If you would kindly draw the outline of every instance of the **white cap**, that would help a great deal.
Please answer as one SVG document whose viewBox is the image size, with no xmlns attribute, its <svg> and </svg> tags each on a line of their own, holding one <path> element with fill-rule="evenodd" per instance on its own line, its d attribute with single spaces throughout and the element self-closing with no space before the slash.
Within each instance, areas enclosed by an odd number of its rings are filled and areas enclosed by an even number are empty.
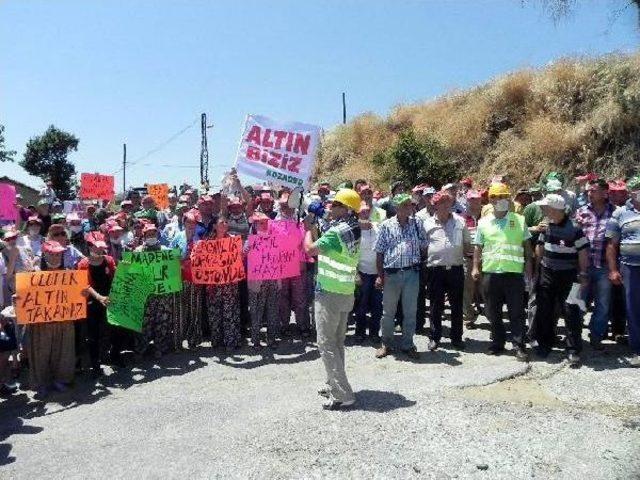
<svg viewBox="0 0 640 480">
<path fill-rule="evenodd" d="M 566 205 L 564 198 L 560 195 L 556 194 L 547 194 L 543 199 L 538 202 L 538 205 L 542 206 L 546 206 L 553 209 L 560 210 L 564 210 Z"/>
</svg>

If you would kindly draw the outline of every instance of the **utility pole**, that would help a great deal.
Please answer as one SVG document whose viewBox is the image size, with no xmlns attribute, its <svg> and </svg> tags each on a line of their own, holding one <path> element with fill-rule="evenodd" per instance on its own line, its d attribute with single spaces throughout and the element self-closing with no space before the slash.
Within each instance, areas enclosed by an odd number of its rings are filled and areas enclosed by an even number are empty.
<svg viewBox="0 0 640 480">
<path fill-rule="evenodd" d="M 201 142 L 200 165 L 200 180 L 203 187 L 205 184 L 208 189 L 209 179 L 208 175 L 209 165 L 209 160 L 208 151 L 206 130 L 208 129 L 207 124 L 206 113 L 201 113 Z"/>
<path fill-rule="evenodd" d="M 343 120 L 343 124 L 346 124 L 346 96 L 345 92 L 342 92 L 342 108 Z"/>
<path fill-rule="evenodd" d="M 126 193 L 126 158 L 127 156 L 126 143 L 123 143 L 123 193 L 127 194 Z"/>
</svg>

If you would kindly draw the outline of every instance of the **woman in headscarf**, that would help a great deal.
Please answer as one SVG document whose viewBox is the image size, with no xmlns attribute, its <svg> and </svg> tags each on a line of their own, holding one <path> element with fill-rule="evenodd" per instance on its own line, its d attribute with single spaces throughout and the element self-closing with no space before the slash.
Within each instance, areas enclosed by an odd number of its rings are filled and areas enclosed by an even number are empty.
<svg viewBox="0 0 640 480">
<path fill-rule="evenodd" d="M 107 246 L 103 236 L 97 232 L 90 232 L 86 237 L 89 256 L 81 260 L 78 265 L 78 270 L 88 270 L 88 282 L 89 280 L 87 307 L 87 328 L 86 341 L 88 345 L 92 376 L 99 377 L 103 373 L 100 365 L 101 355 L 101 346 L 105 344 L 110 329 L 107 321 L 106 310 L 109 300 L 109 294 L 116 267 L 114 259 L 106 254 Z M 111 359 L 119 360 L 120 347 L 118 343 L 111 351 Z M 119 338 L 116 334 L 113 338 Z"/>
<path fill-rule="evenodd" d="M 248 280 L 249 302 L 249 310 L 251 317 L 251 336 L 253 348 L 257 350 L 261 349 L 260 336 L 260 330 L 263 322 L 263 318 L 266 317 L 267 330 L 267 347 L 276 348 L 276 337 L 280 334 L 279 307 L 279 298 L 282 284 L 281 280 Z M 256 212 L 251 216 L 252 226 L 257 236 L 264 236 L 268 235 L 269 219 L 264 213 Z M 244 249 L 248 254 L 248 239 Z"/>
<path fill-rule="evenodd" d="M 190 349 L 197 347 L 202 341 L 202 325 L 201 320 L 202 298 L 202 289 L 193 283 L 190 257 L 194 242 L 194 235 L 199 219 L 196 209 L 183 213 L 182 222 L 184 228 L 176 234 L 169 247 L 180 249 L 182 260 L 181 264 L 183 288 L 180 293 L 175 294 L 174 343 L 177 349 L 181 348 L 184 340 L 186 340 Z"/>
<path fill-rule="evenodd" d="M 211 332 L 212 347 L 216 347 L 222 344 L 227 349 L 236 349 L 240 347 L 241 339 L 241 320 L 240 311 L 239 288 L 237 282 L 224 285 L 209 285 L 206 287 L 207 305 L 207 310 Z M 228 238 L 228 222 L 224 216 L 219 216 L 215 229 L 214 238 L 219 239 Z"/>
<path fill-rule="evenodd" d="M 74 321 L 56 321 L 45 323 L 39 323 L 27 325 L 27 349 L 29 357 L 29 362 L 31 381 L 33 387 L 41 397 L 46 396 L 51 388 L 58 391 L 65 391 L 74 378 L 75 356 L 75 334 Z M 66 269 L 63 263 L 63 255 L 66 249 L 58 242 L 51 240 L 44 242 L 42 248 L 43 256 L 40 267 L 43 271 Z"/>
<path fill-rule="evenodd" d="M 146 304 L 145 313 L 143 321 L 143 332 L 147 345 L 152 341 L 154 345 L 154 354 L 156 358 L 161 358 L 163 354 L 167 353 L 172 350 L 173 342 L 172 332 L 174 311 L 173 306 L 173 296 L 170 294 L 154 294 L 149 296 Z M 147 224 L 143 230 L 143 244 L 135 249 L 136 252 L 141 252 L 167 250 L 167 247 L 160 245 L 157 227 L 153 224 Z"/>
</svg>

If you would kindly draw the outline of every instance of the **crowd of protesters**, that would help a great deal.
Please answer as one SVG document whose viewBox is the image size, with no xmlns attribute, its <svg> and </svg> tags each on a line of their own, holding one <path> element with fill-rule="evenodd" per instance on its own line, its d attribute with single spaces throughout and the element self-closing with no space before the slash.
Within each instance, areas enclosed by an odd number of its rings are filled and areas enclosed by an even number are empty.
<svg viewBox="0 0 640 480">
<path fill-rule="evenodd" d="M 415 334 L 428 334 L 430 352 L 440 348 L 446 333 L 451 349 L 465 349 L 464 330 L 476 328 L 480 313 L 490 322 L 489 355 L 504 355 L 507 339 L 517 360 L 528 361 L 531 353 L 545 359 L 555 347 L 565 350 L 569 366 L 581 366 L 586 312 L 591 311 L 588 327 L 591 350 L 603 350 L 606 338 L 629 346 L 632 366 L 640 366 L 640 233 L 640 176 L 609 182 L 592 173 L 575 178 L 575 192 L 568 189 L 564 175 L 553 171 L 532 188 L 514 191 L 506 177 L 495 177 L 479 189 L 470 178 L 439 187 L 393 183 L 386 197 L 362 179 L 335 187 L 320 181 L 315 190 L 297 199 L 294 190 L 263 185 L 244 187 L 233 172 L 219 191 L 181 186 L 168 195 L 168 209 L 157 209 L 153 198 L 131 189 L 118 206 L 84 202 L 84 212 L 65 213 L 50 185 L 41 192 L 38 205 L 16 205 L 21 221 L 0 230 L 0 391 L 6 395 L 15 392 L 20 369 L 29 369 L 29 385 L 44 399 L 52 390 L 63 391 L 71 387 L 75 374 L 85 370 L 97 378 L 104 374 L 102 365 L 125 368 L 123 352 L 134 352 L 133 358 L 155 357 L 210 342 L 212 347 L 234 351 L 248 344 L 255 350 L 276 349 L 284 336 L 317 343 L 327 374 L 327 385 L 318 392 L 329 399 L 326 408 L 333 409 L 351 406 L 355 400 L 344 369 L 344 339 L 350 322 L 355 324 L 354 341 L 374 346 L 377 359 L 396 353 L 415 359 L 420 355 L 414 343 Z M 291 278 L 204 286 L 193 284 L 190 259 L 192 249 L 199 240 L 240 236 L 246 246 L 249 235 L 268 235 L 270 222 L 295 221 L 304 227 L 299 275 Z M 152 295 L 146 302 L 142 334 L 107 323 L 110 287 L 123 252 L 160 250 L 177 248 L 181 253 L 183 290 L 178 294 Z M 15 318 L 16 273 L 60 269 L 88 270 L 87 320 L 18 325 Z M 442 329 L 448 303 L 450 328 Z M 502 317 L 507 306 L 508 329 Z M 561 316 L 565 328 L 557 327 Z"/>
</svg>

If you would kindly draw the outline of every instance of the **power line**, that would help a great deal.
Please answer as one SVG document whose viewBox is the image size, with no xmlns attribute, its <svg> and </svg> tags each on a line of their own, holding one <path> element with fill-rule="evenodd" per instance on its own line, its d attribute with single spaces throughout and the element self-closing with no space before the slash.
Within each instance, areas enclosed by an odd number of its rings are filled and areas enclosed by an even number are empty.
<svg viewBox="0 0 640 480">
<path fill-rule="evenodd" d="M 147 158 L 161 150 L 171 143 L 195 125 L 199 119 L 196 117 L 190 124 L 184 127 L 175 133 L 170 137 L 166 140 L 133 161 L 131 162 L 127 162 L 127 166 L 133 165 Z M 124 169 L 124 166 L 114 172 L 113 171 L 113 175 L 117 174 Z"/>
</svg>

